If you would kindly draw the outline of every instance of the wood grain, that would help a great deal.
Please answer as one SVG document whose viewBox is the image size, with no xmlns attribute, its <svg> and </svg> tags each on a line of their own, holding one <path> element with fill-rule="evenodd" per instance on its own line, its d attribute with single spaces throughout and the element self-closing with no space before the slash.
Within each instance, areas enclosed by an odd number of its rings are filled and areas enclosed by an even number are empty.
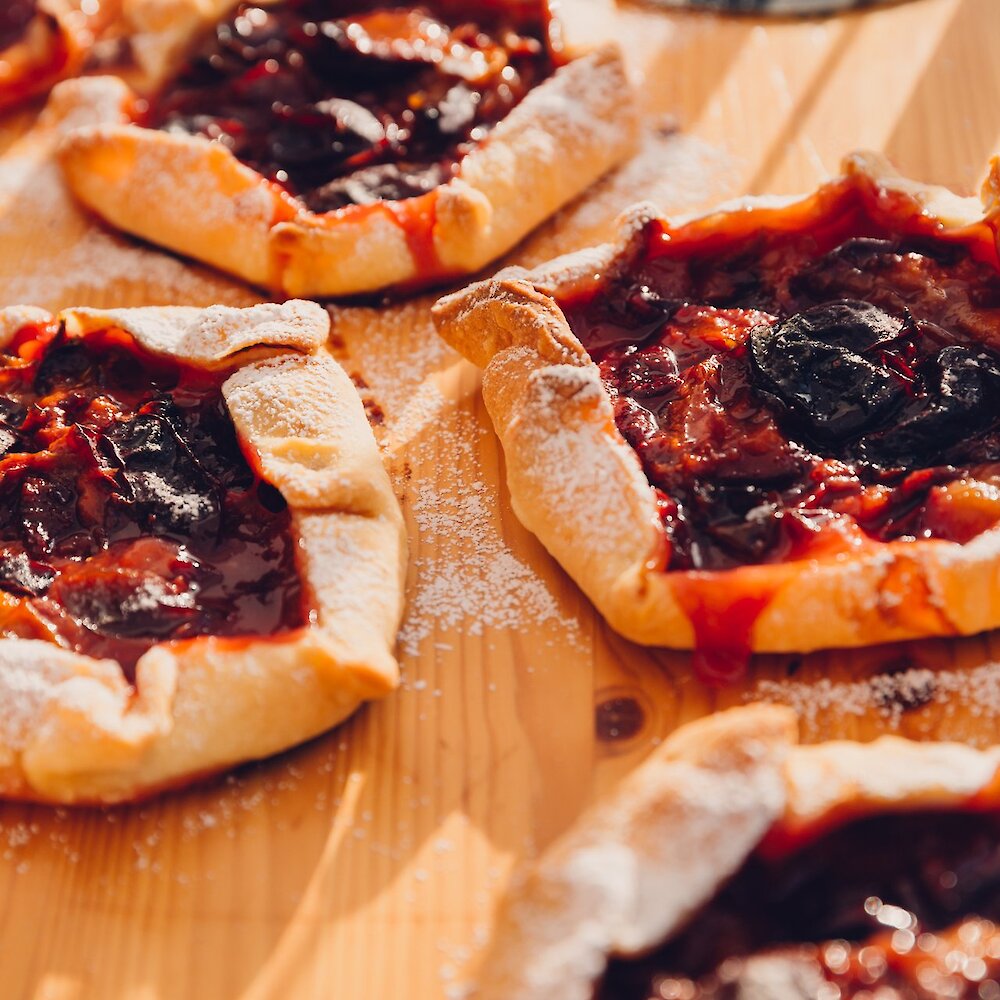
<svg viewBox="0 0 1000 1000">
<path fill-rule="evenodd" d="M 871 737 L 882 731 L 992 743 L 1000 706 L 996 636 L 754 662 L 746 687 L 712 693 L 690 679 L 685 655 L 638 649 L 611 633 L 510 511 L 501 459 L 478 393 L 477 374 L 433 337 L 426 298 L 385 308 L 334 308 L 335 351 L 367 383 L 386 415 L 382 439 L 413 531 L 410 606 L 401 652 L 404 689 L 310 746 L 203 787 L 126 810 L 79 812 L 0 806 L 0 996 L 38 1000 L 200 998 L 368 998 L 457 996 L 464 969 L 488 937 L 492 908 L 513 863 L 556 837 L 588 801 L 638 762 L 654 742 L 682 721 L 756 695 L 790 701 L 803 709 L 805 737 Z M 618 36 L 628 51 L 650 125 L 640 157 L 532 237 L 511 259 L 529 262 L 607 235 L 616 211 L 643 197 L 676 214 L 737 193 L 807 190 L 857 145 L 883 149 L 909 174 L 971 192 L 1000 136 L 1000 64 L 994 55 L 1000 20 L 997 0 L 922 0 L 827 21 L 758 23 L 658 11 L 599 0 L 564 0 L 569 35 L 580 42 Z M 52 139 L 33 127 L 31 113 L 0 123 L 0 302 L 31 296 L 40 305 L 250 302 L 256 294 L 233 282 L 105 233 L 58 196 L 39 198 Z M 642 704 L 645 724 L 630 739 L 595 740 L 594 705 L 624 695 Z"/>
</svg>

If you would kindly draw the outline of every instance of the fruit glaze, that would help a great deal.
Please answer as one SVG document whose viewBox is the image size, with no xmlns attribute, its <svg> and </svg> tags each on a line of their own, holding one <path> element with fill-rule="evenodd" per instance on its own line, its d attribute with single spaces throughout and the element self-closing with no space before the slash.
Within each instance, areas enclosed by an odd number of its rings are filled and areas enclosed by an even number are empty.
<svg viewBox="0 0 1000 1000">
<path fill-rule="evenodd" d="M 47 640 L 80 653 L 117 660 L 131 681 L 137 659 L 155 643 L 204 635 L 267 635 L 304 626 L 308 613 L 296 563 L 297 542 L 284 498 L 250 468 L 220 392 L 225 375 L 198 371 L 146 353 L 124 332 L 112 329 L 75 338 L 57 323 L 23 328 L 0 357 L 0 635 Z"/>
<path fill-rule="evenodd" d="M 854 820 L 801 845 L 765 843 L 672 941 L 641 958 L 613 960 L 596 995 L 597 1000 L 729 1000 L 749 996 L 788 1000 L 842 1000 L 883 997 L 899 1000 L 989 1000 L 1000 996 L 1000 838 L 1000 815 L 972 810 L 884 815 Z"/>
<path fill-rule="evenodd" d="M 666 540 L 662 569 L 677 572 L 677 597 L 709 618 L 694 624 L 703 646 L 717 640 L 722 618 L 742 633 L 729 643 L 736 655 L 767 600 L 766 592 L 712 614 L 695 583 L 708 572 L 818 558 L 897 540 L 937 539 L 965 543 L 1000 522 L 1000 270 L 993 231 L 984 224 L 949 233 L 894 194 L 857 175 L 825 186 L 813 198 L 785 210 L 721 213 L 672 230 L 656 219 L 642 225 L 617 263 L 592 289 L 558 298 L 571 328 L 597 365 L 613 401 L 617 428 L 637 454 L 658 498 Z M 741 670 L 735 654 L 732 663 L 708 668 L 722 679 Z"/>
<path fill-rule="evenodd" d="M 447 2 L 409 9 L 341 0 L 286 0 L 268 6 L 241 3 L 232 15 L 218 23 L 177 76 L 157 96 L 139 107 L 137 122 L 147 127 L 202 136 L 226 145 L 236 157 L 320 214 L 351 206 L 415 198 L 444 184 L 456 173 L 460 159 L 560 64 L 557 31 L 546 3 L 522 0 L 469 5 Z"/>
</svg>

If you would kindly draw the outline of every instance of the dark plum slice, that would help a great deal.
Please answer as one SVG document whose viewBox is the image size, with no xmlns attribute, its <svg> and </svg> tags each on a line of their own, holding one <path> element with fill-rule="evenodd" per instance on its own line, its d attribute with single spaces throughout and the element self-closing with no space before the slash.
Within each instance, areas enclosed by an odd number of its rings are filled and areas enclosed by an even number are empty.
<svg viewBox="0 0 1000 1000">
<path fill-rule="evenodd" d="M 665 395 L 680 385 L 679 369 L 676 357 L 670 349 L 663 345 L 655 345 L 644 350 L 630 354 L 618 369 L 618 381 L 619 391 L 641 399 Z"/>
<path fill-rule="evenodd" d="M 845 349 L 804 341 L 791 345 L 776 343 L 765 329 L 752 337 L 752 352 L 756 385 L 779 399 L 795 413 L 812 439 L 842 441 L 854 438 L 881 421 L 904 397 L 905 389 L 896 375 Z"/>
<path fill-rule="evenodd" d="M 125 575 L 115 578 L 115 585 L 106 582 L 103 601 L 99 592 L 83 591 L 84 601 L 92 600 L 94 611 L 98 616 L 89 627 L 103 634 L 125 638 L 169 638 L 185 623 L 196 619 L 200 613 L 195 592 L 174 593 L 161 587 L 158 581 L 150 582 L 138 577 L 131 579 Z M 81 614 L 81 625 L 86 623 Z"/>
<path fill-rule="evenodd" d="M 441 64 L 444 53 L 439 37 L 447 38 L 447 29 L 415 12 L 395 12 L 387 10 L 356 21 L 329 20 L 319 23 L 315 39 L 316 50 L 315 63 L 319 71 L 331 82 L 340 82 L 352 76 L 364 79 L 371 88 L 405 80 L 429 64 Z"/>
<path fill-rule="evenodd" d="M 34 391 L 41 396 L 45 396 L 64 386 L 77 385 L 87 380 L 93 366 L 92 356 L 79 343 L 68 343 L 58 350 L 46 352 L 36 372 L 34 383 Z"/>
<path fill-rule="evenodd" d="M 114 448 L 123 469 L 122 474 L 131 492 L 131 500 L 138 506 L 141 520 L 146 528 L 156 534 L 173 532 L 211 534 L 218 530 L 221 509 L 212 484 L 186 449 L 169 421 L 160 415 L 146 413 L 110 428 L 106 436 Z"/>
<path fill-rule="evenodd" d="M 266 9 L 247 3 L 237 4 L 173 80 L 149 102 L 139 121 L 149 127 L 202 135 L 227 146 L 235 156 L 306 203 L 312 211 L 328 212 L 350 205 L 412 197 L 448 181 L 471 143 L 477 142 L 557 66 L 551 51 L 535 24 L 527 22 L 515 5 L 470 6 L 469 16 L 455 9 L 457 23 L 448 26 L 421 9 L 330 4 L 330 0 L 285 0 Z M 376 167 L 394 167 L 386 173 L 367 172 Z"/>
<path fill-rule="evenodd" d="M 898 244 L 892 240 L 867 237 L 857 237 L 846 240 L 824 257 L 820 261 L 835 260 L 844 261 L 856 266 L 871 266 L 873 259 L 880 256 L 895 254 L 899 252 Z"/>
<path fill-rule="evenodd" d="M 349 100 L 331 99 L 297 108 L 278 105 L 274 111 L 276 120 L 268 133 L 268 142 L 272 159 L 278 165 L 289 168 L 321 167 L 328 162 L 347 162 L 378 147 L 386 138 L 385 129 L 375 116 L 359 105 Z"/>
<path fill-rule="evenodd" d="M 185 623 L 199 615 L 197 591 L 172 586 L 154 573 L 121 568 L 113 575 L 100 573 L 87 564 L 64 572 L 50 589 L 49 597 L 57 601 L 81 628 L 106 636 L 126 638 L 169 638 Z"/>
<path fill-rule="evenodd" d="M 866 303 L 846 300 L 815 307 L 772 326 L 759 326 L 750 334 L 751 380 L 755 387 L 779 399 L 793 413 L 809 438 L 826 442 L 846 442 L 878 426 L 907 397 L 908 383 L 896 369 L 862 355 L 899 337 L 904 323 Z"/>
<path fill-rule="evenodd" d="M 698 502 L 694 507 L 704 513 L 711 510 L 713 520 L 707 533 L 714 543 L 731 557 L 741 562 L 756 562 L 774 550 L 779 539 L 780 527 L 773 505 L 768 502 L 766 491 L 750 485 L 706 485 L 695 492 Z"/>
<path fill-rule="evenodd" d="M 93 544 L 89 534 L 81 524 L 77 513 L 78 493 L 75 484 L 69 480 L 50 480 L 40 475 L 30 475 L 21 483 L 20 512 L 25 547 L 33 558 L 42 559 L 55 553 L 81 555 L 92 550 Z"/>
<path fill-rule="evenodd" d="M 954 345 L 941 350 L 933 361 L 926 376 L 925 405 L 881 433 L 868 437 L 862 444 L 862 454 L 867 460 L 880 465 L 908 465 L 918 459 L 930 458 L 956 446 L 964 438 L 985 429 L 994 422 L 1000 397 L 1000 365 L 987 355 L 963 346 Z"/>
<path fill-rule="evenodd" d="M 776 335 L 788 342 L 810 340 L 864 354 L 875 346 L 895 339 L 903 330 L 905 322 L 866 302 L 845 299 L 822 304 L 789 317 L 773 328 Z"/>
<path fill-rule="evenodd" d="M 345 178 L 339 178 L 305 195 L 304 199 L 311 210 L 321 213 L 340 209 L 354 204 L 363 205 L 385 200 L 403 200 L 419 196 L 435 189 L 448 179 L 449 168 L 438 164 L 423 166 L 403 163 L 377 165 L 358 170 Z"/>
<path fill-rule="evenodd" d="M 622 296 L 607 300 L 604 304 L 608 314 L 606 318 L 589 326 L 585 339 L 587 350 L 593 354 L 608 348 L 641 344 L 662 329 L 665 325 L 685 303 L 682 299 L 663 298 L 645 284 L 631 286 Z"/>
</svg>

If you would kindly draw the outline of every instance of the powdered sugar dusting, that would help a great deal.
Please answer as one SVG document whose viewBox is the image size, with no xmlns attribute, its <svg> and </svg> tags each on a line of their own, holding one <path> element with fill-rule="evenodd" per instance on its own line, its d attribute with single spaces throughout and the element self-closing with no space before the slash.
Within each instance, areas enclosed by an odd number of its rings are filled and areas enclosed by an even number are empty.
<svg viewBox="0 0 1000 1000">
<path fill-rule="evenodd" d="M 860 805 L 866 802 L 872 804 L 918 802 L 932 792 L 957 803 L 984 789 L 995 775 L 1000 757 L 1000 747 L 994 746 L 985 752 L 958 742 L 933 741 L 920 742 L 887 735 L 869 743 L 842 740 L 796 747 L 789 757 L 786 773 L 789 786 L 789 811 L 800 816 L 820 817 L 844 802 Z"/>
<path fill-rule="evenodd" d="M 347 788 L 343 780 L 348 769 L 348 744 L 342 740 L 311 746 L 279 760 L 249 764 L 206 787 L 195 787 L 176 797 L 153 803 L 86 810 L 30 806 L 6 802 L 0 812 L 0 859 L 9 865 L 5 870 L 24 874 L 60 863 L 86 863 L 111 844 L 115 857 L 101 863 L 99 875 L 85 881 L 88 906 L 100 899 L 117 899 L 134 891 L 137 875 L 150 882 L 169 882 L 172 890 L 210 889 L 218 876 L 224 877 L 232 863 L 232 842 L 246 835 L 247 827 L 268 812 L 270 831 L 287 838 L 302 819 L 297 810 L 303 803 L 333 821 L 350 788 L 352 775 L 347 775 Z M 325 832 L 328 824 L 322 820 L 314 829 Z M 178 842 L 189 849 L 176 851 Z"/>
<path fill-rule="evenodd" d="M 542 580 L 506 544 L 499 529 L 497 512 L 498 490 L 485 481 L 478 459 L 480 439 L 487 433 L 472 417 L 454 411 L 445 430 L 440 423 L 436 446 L 453 454 L 457 466 L 467 469 L 474 478 L 452 481 L 436 476 L 433 462 L 420 462 L 431 476 L 408 486 L 410 509 L 422 542 L 429 543 L 430 554 L 416 559 L 417 587 L 410 599 L 399 642 L 406 653 L 416 656 L 422 642 L 438 630 L 460 629 L 466 635 L 481 636 L 487 628 L 526 631 L 548 626 L 573 633 L 578 623 L 561 612 L 558 604 Z"/>
<path fill-rule="evenodd" d="M 184 302 L 207 304 L 223 301 L 233 305 L 248 304 L 256 300 L 254 294 L 186 262 L 152 250 L 101 230 L 95 224 L 69 246 L 36 261 L 26 261 L 28 267 L 16 274 L 0 274 L 0 300 L 9 304 L 22 303 L 40 304 L 54 311 L 80 301 L 97 301 L 117 298 L 116 289 L 133 288 L 150 305 Z M 0 216 L 0 238 L 5 238 L 5 220 Z M 16 225 L 12 231 L 20 234 L 23 230 Z M 0 167 L 0 187 L 4 183 Z"/>
<path fill-rule="evenodd" d="M 334 361 L 325 354 L 311 355 L 287 354 L 246 365 L 233 374 L 222 387 L 233 418 L 248 439 L 253 435 L 294 440 L 322 439 L 329 440 L 346 439 L 355 427 L 355 418 L 361 407 L 351 404 L 352 387 Z M 289 398 L 296 401 L 295 407 L 288 407 Z"/>
<path fill-rule="evenodd" d="M 545 262 L 556 256 L 608 240 L 615 235 L 615 222 L 625 210 L 639 202 L 650 203 L 667 216 L 713 205 L 721 195 L 731 193 L 726 185 L 731 176 L 731 159 L 725 152 L 695 137 L 678 133 L 670 121 L 665 119 L 647 126 L 642 135 L 635 155 L 589 190 L 586 195 L 560 212 L 516 253 L 517 262 L 529 267 Z"/>
<path fill-rule="evenodd" d="M 127 170 L 105 181 L 116 184 L 110 195 L 122 217 L 145 222 L 158 217 L 164 229 L 187 230 L 200 241 L 240 239 L 240 248 L 247 259 L 259 254 L 274 221 L 276 194 L 254 171 L 240 163 L 223 147 L 196 136 L 113 124 L 75 130 L 63 143 L 62 154 L 66 163 L 85 163 L 90 155 L 118 147 Z"/>
<path fill-rule="evenodd" d="M 644 515 L 651 524 L 655 514 L 652 496 L 645 476 L 633 452 L 605 431 L 614 424 L 611 405 L 594 365 L 552 365 L 530 371 L 522 410 L 518 414 L 515 448 L 532 456 L 531 464 L 520 463 L 519 477 L 530 484 L 531 494 L 545 498 L 547 543 L 562 557 L 579 547 L 584 530 L 588 550 L 602 558 L 590 562 L 590 572 L 595 575 L 608 571 L 613 575 L 648 554 L 641 548 L 652 543 L 640 529 L 624 533 L 621 526 L 633 524 Z M 493 364 L 511 368 L 499 378 L 513 381 L 531 362 L 532 351 L 519 347 L 498 355 Z M 579 517 L 552 518 L 551 511 L 580 510 Z M 643 515 L 640 505 L 646 500 L 648 508 Z"/>
<path fill-rule="evenodd" d="M 334 340 L 343 366 L 364 378 L 385 419 L 377 430 L 390 463 L 396 489 L 409 516 L 411 540 L 411 578 L 399 648 L 405 655 L 416 656 L 425 642 L 444 629 L 478 637 L 493 629 L 528 633 L 546 629 L 552 642 L 561 634 L 577 641 L 577 622 L 567 615 L 539 575 L 505 540 L 498 471 L 486 468 L 485 447 L 494 434 L 470 409 L 479 405 L 476 370 L 438 338 L 429 314 L 434 295 L 378 309 L 331 307 Z"/>
<path fill-rule="evenodd" d="M 872 717 L 897 730 L 908 713 L 933 705 L 943 720 L 958 716 L 995 722 L 1000 716 L 1000 662 L 990 660 L 966 669 L 936 669 L 922 665 L 860 679 L 840 681 L 827 677 L 760 681 L 743 697 L 745 701 L 763 701 L 786 704 L 795 709 L 807 730 L 820 727 L 825 731 L 840 729 L 837 720 Z M 986 742 L 994 742 L 987 731 Z"/>
<path fill-rule="evenodd" d="M 27 662 L 17 662 L 3 665 L 2 674 L 2 699 L 0 703 L 0 742 L 7 748 L 20 749 L 25 746 L 51 698 L 54 685 L 61 679 L 59 672 L 46 669 L 47 665 L 33 657 Z"/>
<path fill-rule="evenodd" d="M 41 121 L 44 127 L 51 127 L 62 136 L 75 129 L 92 127 L 106 123 L 124 121 L 126 116 L 124 110 L 128 105 L 131 94 L 125 83 L 112 75 L 68 80 L 54 88 L 44 110 Z"/>
<path fill-rule="evenodd" d="M 563 161 L 575 155 L 578 148 L 620 148 L 629 140 L 630 108 L 621 99 L 622 88 L 626 85 L 623 73 L 600 53 L 593 53 L 560 69 L 555 76 L 530 92 L 522 103 L 497 125 L 495 135 L 500 138 L 515 133 L 518 159 L 536 156 L 542 161 Z M 567 146 L 566 135 L 573 136 L 573 143 Z"/>
<path fill-rule="evenodd" d="M 127 686 L 116 663 L 106 660 L 89 660 L 50 644 L 12 639 L 0 639 L 0 747 L 12 750 L 23 750 L 54 702 L 66 704 L 74 699 L 76 692 L 74 687 L 91 679 L 96 683 L 86 685 L 95 698 L 101 686 L 117 708 L 121 708 L 127 693 Z"/>
<path fill-rule="evenodd" d="M 400 448 L 418 436 L 440 417 L 446 406 L 445 397 L 436 380 L 436 374 L 460 363 L 459 355 L 437 336 L 430 314 L 435 297 L 428 296 L 408 302 L 396 304 L 382 309 L 330 307 L 334 346 L 348 339 L 353 349 L 341 359 L 349 370 L 361 365 L 366 384 L 387 418 L 382 432 L 390 449 Z"/>
<path fill-rule="evenodd" d="M 248 306 L 259 298 L 248 288 L 203 268 L 154 250 L 106 230 L 75 205 L 52 158 L 53 137 L 34 136 L 24 140 L 0 160 L 0 240 L 19 250 L 0 259 L 0 305 L 35 304 L 56 311 L 71 305 L 117 303 L 126 300 L 154 305 L 187 304 L 204 306 L 219 303 Z"/>
<path fill-rule="evenodd" d="M 250 348 L 261 346 L 288 347 L 312 352 L 325 342 L 328 329 L 328 317 L 318 304 L 299 300 L 291 300 L 284 303 L 263 303 L 244 308 L 217 305 L 202 309 L 184 306 L 109 310 L 82 308 L 70 310 L 76 321 L 88 329 L 101 329 L 111 322 L 133 333 L 139 342 L 149 350 L 178 357 L 193 363 L 210 366 Z"/>
</svg>

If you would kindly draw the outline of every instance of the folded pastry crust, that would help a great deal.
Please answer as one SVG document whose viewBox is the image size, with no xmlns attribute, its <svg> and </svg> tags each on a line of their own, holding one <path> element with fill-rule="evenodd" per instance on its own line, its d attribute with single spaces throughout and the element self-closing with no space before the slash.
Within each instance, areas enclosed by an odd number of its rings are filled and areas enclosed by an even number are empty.
<svg viewBox="0 0 1000 1000">
<path fill-rule="evenodd" d="M 619 51 L 611 45 L 573 59 L 535 88 L 459 162 L 455 177 L 431 192 L 401 201 L 380 201 L 319 214 L 235 158 L 226 147 L 197 136 L 170 134 L 129 122 L 134 92 L 102 77 L 74 84 L 61 102 L 82 105 L 92 102 L 97 89 L 119 88 L 120 112 L 114 121 L 73 132 L 63 143 L 60 159 L 71 190 L 84 204 L 118 228 L 241 277 L 251 283 L 289 295 L 336 296 L 367 292 L 392 286 L 414 286 L 474 272 L 496 258 L 622 159 L 633 143 L 637 121 Z M 197 31 L 217 19 L 227 6 L 212 0 L 135 0 L 125 8 L 132 27 L 132 46 L 152 89 L 168 78 Z"/>
<path fill-rule="evenodd" d="M 328 333 L 328 315 L 313 303 L 293 301 L 244 309 L 208 308 L 71 309 L 59 315 L 74 336 L 111 328 L 128 331 L 144 349 L 204 369 L 231 370 L 221 389 L 247 459 L 287 500 L 298 541 L 298 568 L 313 611 L 306 627 L 268 637 L 203 637 L 154 645 L 137 661 L 135 686 L 129 685 L 118 662 L 79 655 L 38 639 L 0 638 L 0 797 L 69 803 L 121 801 L 140 797 L 246 760 L 274 754 L 329 729 L 353 712 L 362 701 L 388 694 L 399 679 L 393 648 L 401 613 L 406 544 L 402 517 L 359 398 L 348 376 L 322 348 Z M 0 342 L 6 343 L 26 322 L 48 322 L 52 317 L 37 309 L 0 310 Z"/>
<path fill-rule="evenodd" d="M 1000 747 L 981 750 L 951 743 L 916 743 L 888 735 L 868 744 L 835 741 L 809 746 L 797 746 L 794 712 L 784 707 L 756 704 L 725 711 L 679 728 L 610 795 L 590 810 L 536 862 L 518 874 L 499 912 L 492 944 L 477 975 L 479 986 L 472 994 L 482 1000 L 589 1000 L 610 956 L 638 955 L 671 938 L 740 867 L 765 836 L 802 838 L 820 833 L 830 822 L 890 811 L 996 805 Z"/>
<path fill-rule="evenodd" d="M 656 212 L 642 205 L 624 216 L 618 242 L 571 254 L 530 272 L 514 267 L 442 299 L 433 310 L 440 335 L 483 370 L 483 396 L 505 453 L 508 483 L 515 512 L 577 582 L 615 629 L 639 643 L 689 649 L 696 645 L 695 625 L 678 596 L 683 587 L 719 598 L 722 606 L 744 597 L 763 603 L 749 636 L 749 650 L 779 652 L 858 646 L 932 635 L 970 634 L 1000 625 L 1000 528 L 988 529 L 964 545 L 939 539 L 875 541 L 834 556 L 713 571 L 662 570 L 666 538 L 653 492 L 636 454 L 616 428 L 611 402 L 597 368 L 569 326 L 555 298 L 585 292 L 600 276 L 613 273 L 632 237 Z M 980 201 L 902 178 L 880 155 L 858 152 L 844 159 L 842 185 L 862 185 L 894 203 L 894 213 L 910 213 L 936 224 L 942 234 L 969 233 L 996 240 L 994 222 L 1000 211 L 1000 160 L 993 160 Z M 729 234 L 823 222 L 830 205 L 819 193 L 802 198 L 750 198 L 731 203 L 696 221 L 700 232 L 722 227 Z M 693 220 L 684 219 L 667 227 L 677 232 Z"/>
<path fill-rule="evenodd" d="M 109 0 L 91 12 L 77 0 L 39 0 L 36 13 L 20 39 L 0 53 L 0 109 L 11 107 L 37 94 L 44 93 L 57 81 L 73 75 L 80 70 L 95 39 L 95 33 L 108 22 L 110 9 L 116 4 Z"/>
<path fill-rule="evenodd" d="M 153 90 L 166 80 L 178 66 L 188 48 L 209 25 L 215 22 L 236 6 L 239 0 L 120 0 L 120 23 L 126 36 L 131 57 L 139 74 L 136 85 L 143 93 Z"/>
</svg>

